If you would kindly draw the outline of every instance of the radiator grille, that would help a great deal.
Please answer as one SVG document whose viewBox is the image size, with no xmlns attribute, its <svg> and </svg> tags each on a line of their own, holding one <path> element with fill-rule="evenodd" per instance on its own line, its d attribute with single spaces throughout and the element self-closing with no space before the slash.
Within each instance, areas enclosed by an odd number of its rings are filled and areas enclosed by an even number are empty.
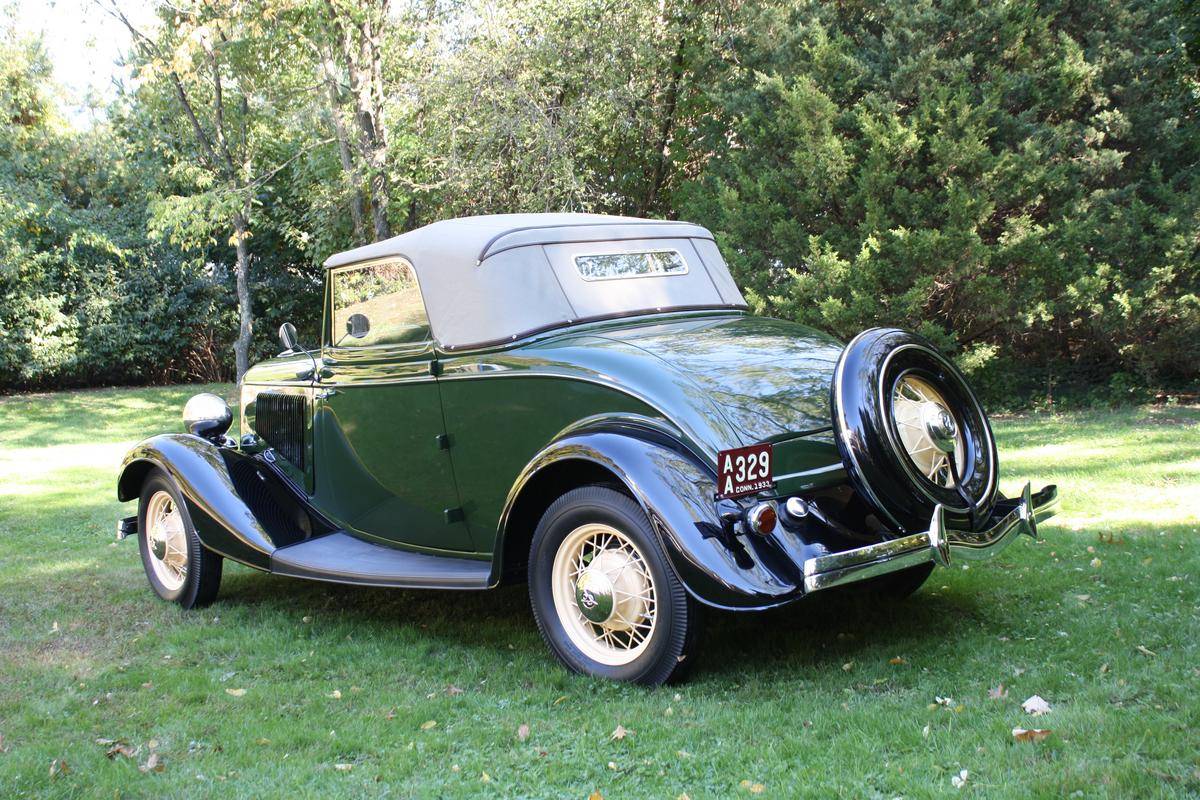
<svg viewBox="0 0 1200 800">
<path fill-rule="evenodd" d="M 254 426 L 257 434 L 282 457 L 302 471 L 306 468 L 305 460 L 306 400 L 304 396 L 268 392 L 257 394 Z"/>
</svg>

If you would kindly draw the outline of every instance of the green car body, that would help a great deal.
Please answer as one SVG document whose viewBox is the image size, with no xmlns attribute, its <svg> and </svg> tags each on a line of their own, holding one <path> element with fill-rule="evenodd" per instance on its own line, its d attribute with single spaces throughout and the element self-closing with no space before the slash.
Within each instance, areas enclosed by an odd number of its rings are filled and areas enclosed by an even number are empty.
<svg viewBox="0 0 1200 800">
<path fill-rule="evenodd" d="M 296 392 L 314 398 L 310 438 L 314 455 L 303 472 L 285 465 L 323 512 L 365 538 L 440 552 L 451 551 L 491 559 L 505 532 L 501 524 L 519 476 L 542 450 L 571 432 L 605 420 L 657 427 L 670 433 L 715 472 L 717 452 L 766 440 L 774 444 L 779 490 L 792 493 L 846 481 L 831 433 L 827 401 L 832 373 L 842 346 L 830 337 L 800 325 L 734 311 L 672 313 L 594 323 L 545 333 L 508 347 L 450 354 L 425 347 L 407 352 L 393 348 L 352 359 L 332 355 L 327 344 L 317 381 L 303 379 L 312 369 L 306 356 L 270 360 L 249 370 L 243 384 L 243 434 L 253 433 L 255 394 L 265 390 Z M 462 508 L 462 519 L 446 522 L 446 509 Z M 412 521 L 399 531 L 394 519 Z"/>
</svg>

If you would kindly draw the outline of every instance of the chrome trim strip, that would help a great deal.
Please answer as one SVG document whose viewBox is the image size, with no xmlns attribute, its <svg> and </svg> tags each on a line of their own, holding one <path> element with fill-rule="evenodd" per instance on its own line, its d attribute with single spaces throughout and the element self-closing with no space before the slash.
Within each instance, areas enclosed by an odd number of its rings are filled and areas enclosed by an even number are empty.
<svg viewBox="0 0 1200 800">
<path fill-rule="evenodd" d="M 844 469 L 844 465 L 840 462 L 833 464 L 818 468 L 777 476 L 773 477 L 776 482 L 789 479 L 810 476 L 834 471 Z"/>
<path fill-rule="evenodd" d="M 946 525 L 943 508 L 939 505 L 935 508 L 928 531 L 850 550 L 807 559 L 804 564 L 804 586 L 807 593 L 858 581 L 932 561 L 939 565 L 948 566 L 953 555 L 970 560 L 988 558 L 998 553 L 1022 533 L 1038 540 L 1037 524 L 1058 512 L 1060 504 L 1057 487 L 1051 484 L 1035 494 L 1027 483 L 1014 507 L 985 530 L 977 532 L 957 530 Z"/>
</svg>

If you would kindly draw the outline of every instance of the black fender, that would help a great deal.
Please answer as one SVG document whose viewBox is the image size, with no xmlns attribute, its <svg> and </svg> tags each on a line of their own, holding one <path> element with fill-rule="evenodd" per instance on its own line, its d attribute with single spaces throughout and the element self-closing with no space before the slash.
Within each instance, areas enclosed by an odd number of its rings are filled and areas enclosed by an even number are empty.
<svg viewBox="0 0 1200 800">
<path fill-rule="evenodd" d="M 330 525 L 307 509 L 281 475 L 264 461 L 227 447 L 221 447 L 192 434 L 163 434 L 142 441 L 127 454 L 122 465 L 117 487 L 118 499 L 123 502 L 138 499 L 147 473 L 157 466 L 173 480 L 187 504 L 189 514 L 205 547 L 221 555 L 259 569 L 270 570 L 270 556 L 277 548 L 331 529 Z"/>
<path fill-rule="evenodd" d="M 779 605 L 803 595 L 802 564 L 771 538 L 751 535 L 734 536 L 730 522 L 722 520 L 716 499 L 716 475 L 714 469 L 688 448 L 662 431 L 640 426 L 606 423 L 602 428 L 572 431 L 548 445 L 527 465 L 510 491 L 498 533 L 497 559 L 502 558 L 509 518 L 524 488 L 542 471 L 564 461 L 589 461 L 615 476 L 645 511 L 678 577 L 692 596 L 708 606 L 733 610 L 757 610 Z M 497 564 L 493 574 L 499 574 L 503 566 Z"/>
</svg>

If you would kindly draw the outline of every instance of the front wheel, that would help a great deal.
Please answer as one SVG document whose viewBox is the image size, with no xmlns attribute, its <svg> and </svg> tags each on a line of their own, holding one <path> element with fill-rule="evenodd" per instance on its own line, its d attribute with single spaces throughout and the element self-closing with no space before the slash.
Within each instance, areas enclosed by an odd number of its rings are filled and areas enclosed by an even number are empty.
<svg viewBox="0 0 1200 800">
<path fill-rule="evenodd" d="M 215 599 L 220 584 L 223 560 L 221 556 L 203 547 L 178 490 L 173 482 L 163 471 L 155 469 L 143 485 L 139 503 L 139 549 L 148 580 L 155 593 L 164 600 L 175 602 L 186 609 L 208 605 Z"/>
<path fill-rule="evenodd" d="M 673 572 L 641 507 L 627 495 L 606 487 L 590 486 L 569 491 L 550 506 L 538 526 L 530 548 L 529 587 L 533 611 L 541 634 L 556 656 L 574 672 L 655 686 L 681 677 L 695 653 L 699 629 L 699 609 Z"/>
</svg>

